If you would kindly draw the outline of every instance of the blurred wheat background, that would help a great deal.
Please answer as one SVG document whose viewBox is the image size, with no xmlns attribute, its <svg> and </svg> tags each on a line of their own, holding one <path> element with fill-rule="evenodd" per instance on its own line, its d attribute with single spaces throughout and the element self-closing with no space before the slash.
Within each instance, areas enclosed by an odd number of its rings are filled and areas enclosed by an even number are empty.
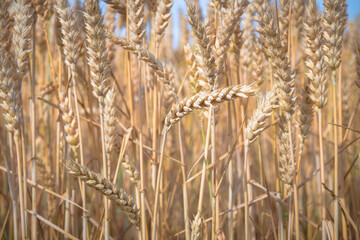
<svg viewBox="0 0 360 240">
<path fill-rule="evenodd" d="M 360 112 L 360 17 L 355 17 L 354 9 L 359 9 L 360 3 L 352 0 L 350 7 L 345 0 L 215 0 L 207 1 L 187 0 L 84 0 L 0 0 L 0 239 L 238 239 L 359 239 L 360 213 Z"/>
</svg>

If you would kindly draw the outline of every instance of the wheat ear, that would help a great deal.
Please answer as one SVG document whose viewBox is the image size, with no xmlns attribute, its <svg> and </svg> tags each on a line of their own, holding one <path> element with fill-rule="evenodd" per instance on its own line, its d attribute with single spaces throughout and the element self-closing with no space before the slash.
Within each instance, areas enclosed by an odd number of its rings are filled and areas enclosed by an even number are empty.
<svg viewBox="0 0 360 240">
<path fill-rule="evenodd" d="M 192 50 L 189 44 L 187 44 L 184 46 L 184 50 L 185 58 L 188 68 L 189 73 L 188 75 L 192 89 L 192 92 L 195 94 L 199 92 L 200 88 L 198 81 L 199 75 L 198 69 L 197 71 L 198 66 L 195 55 L 194 55 Z"/>
<path fill-rule="evenodd" d="M 236 27 L 239 23 L 245 9 L 249 3 L 247 0 L 245 0 L 240 2 L 236 1 L 235 8 L 233 9 L 224 10 L 224 16 L 222 20 L 220 31 L 218 31 L 218 36 L 217 36 L 214 49 L 215 57 L 217 82 L 219 82 L 219 79 L 222 75 L 223 71 L 223 66 L 226 58 L 226 54 L 230 43 L 230 39 L 234 32 Z"/>
<path fill-rule="evenodd" d="M 115 90 L 113 86 L 107 93 L 104 102 L 105 102 L 104 113 L 104 123 L 105 127 L 104 131 L 105 139 L 106 151 L 107 157 L 109 160 L 114 147 L 115 135 L 115 105 Z"/>
<path fill-rule="evenodd" d="M 126 1 L 124 0 L 105 0 L 103 1 L 109 5 L 121 15 L 126 15 Z"/>
<path fill-rule="evenodd" d="M 272 13 L 269 1 L 264 1 L 260 6 L 259 14 L 260 20 L 258 21 L 259 25 L 257 29 L 261 37 L 261 44 L 264 50 L 266 56 L 271 59 L 272 70 L 275 81 L 275 83 L 278 87 L 279 104 L 282 110 L 288 113 L 289 117 L 293 114 L 295 102 L 293 81 L 295 77 L 293 72 L 291 71 L 287 56 L 284 50 L 284 43 L 280 39 L 279 34 L 277 30 L 274 26 Z"/>
<path fill-rule="evenodd" d="M 191 240 L 199 240 L 200 238 L 201 231 L 202 219 L 200 215 L 200 212 L 198 212 L 195 217 L 191 224 Z"/>
<path fill-rule="evenodd" d="M 169 129 L 171 125 L 179 121 L 183 117 L 190 113 L 195 109 L 201 109 L 209 107 L 222 102 L 229 101 L 239 98 L 246 98 L 250 96 L 254 96 L 257 91 L 250 85 L 235 85 L 237 86 L 227 87 L 220 89 L 215 90 L 209 93 L 201 92 L 189 98 L 185 98 L 177 104 L 173 106 L 169 113 L 167 115 L 165 119 L 165 126 Z"/>
<path fill-rule="evenodd" d="M 130 180 L 135 186 L 139 187 L 140 181 L 139 171 L 137 169 L 135 165 L 130 159 L 130 157 L 126 154 L 125 153 L 124 160 L 122 163 L 124 169 L 129 176 Z"/>
<path fill-rule="evenodd" d="M 280 8 L 282 12 L 279 15 L 279 30 L 282 42 L 284 43 L 284 50 L 287 51 L 288 49 L 288 45 L 289 27 L 290 18 L 289 20 L 290 5 L 290 1 L 288 0 L 279 0 L 279 8 Z"/>
<path fill-rule="evenodd" d="M 63 51 L 65 56 L 65 62 L 69 68 L 73 79 L 76 79 L 75 65 L 77 61 L 79 56 L 79 52 L 80 44 L 78 37 L 79 37 L 79 31 L 77 27 L 77 22 L 74 11 L 70 9 L 69 4 L 67 0 L 57 0 L 57 4 L 56 8 L 61 26 L 61 39 L 63 47 Z"/>
<path fill-rule="evenodd" d="M 40 174 L 39 173 L 39 178 L 44 182 L 44 186 L 51 188 L 54 188 L 55 186 L 55 181 L 54 177 L 51 172 L 51 169 L 48 167 L 46 165 L 44 161 L 39 159 L 36 159 L 37 169 L 38 170 Z"/>
<path fill-rule="evenodd" d="M 248 144 L 249 144 L 255 141 L 264 129 L 265 122 L 268 117 L 271 116 L 273 110 L 277 108 L 278 107 L 277 102 L 278 101 L 275 89 L 272 89 L 272 90 L 266 93 L 265 97 L 264 97 L 260 100 L 257 108 L 255 109 L 253 114 L 245 130 L 245 134 L 247 141 L 248 139 Z"/>
<path fill-rule="evenodd" d="M 108 84 L 110 73 L 110 66 L 108 62 L 106 45 L 105 38 L 105 30 L 103 24 L 103 17 L 100 10 L 97 0 L 87 0 L 85 4 L 85 8 L 86 12 L 84 14 L 85 18 L 87 41 L 88 63 L 90 67 L 91 83 L 93 87 L 93 93 L 96 98 L 98 98 L 100 104 L 103 104 L 103 100 L 109 88 Z"/>
<path fill-rule="evenodd" d="M 247 74 L 250 72 L 251 68 L 252 57 L 255 50 L 254 47 L 255 42 L 255 38 L 253 22 L 255 18 L 254 16 L 255 14 L 255 1 L 251 1 L 249 5 L 248 5 L 244 14 L 244 21 L 242 22 L 243 30 L 243 48 L 241 48 L 242 64 L 244 68 L 245 73 Z"/>
<path fill-rule="evenodd" d="M 346 9 L 346 5 L 345 0 L 325 0 L 324 3 L 325 11 L 323 15 L 324 35 L 325 42 L 324 47 L 325 57 L 324 57 L 329 66 L 332 71 L 336 70 L 340 66 L 341 60 L 341 54 L 343 38 L 343 33 L 344 33 L 347 16 Z"/>
<path fill-rule="evenodd" d="M 210 43 L 210 40 L 207 34 L 203 25 L 199 20 L 196 14 L 195 5 L 189 4 L 187 8 L 188 15 L 188 20 L 192 28 L 198 50 L 200 55 L 200 59 L 202 70 L 208 78 L 208 82 L 212 90 L 214 89 L 214 85 L 215 81 L 216 73 L 215 57 Z"/>
<path fill-rule="evenodd" d="M 78 156 L 77 150 L 79 146 L 79 130 L 77 126 L 77 123 L 75 114 L 73 111 L 68 98 L 66 96 L 64 92 L 60 92 L 59 96 L 60 106 L 62 113 L 62 118 L 64 122 L 64 129 L 66 134 L 65 138 L 67 143 L 68 143 L 74 154 L 75 158 L 79 157 Z"/>
<path fill-rule="evenodd" d="M 116 13 L 114 9 L 108 5 L 106 9 L 106 12 L 104 18 L 105 18 L 105 22 L 104 25 L 107 31 L 114 32 L 116 28 L 116 22 L 115 24 L 116 18 Z M 115 51 L 116 51 L 114 43 L 108 39 L 106 39 L 106 44 L 108 51 L 108 58 L 110 63 L 111 63 L 115 56 Z"/>
<path fill-rule="evenodd" d="M 173 4 L 173 0 L 160 0 L 158 4 L 156 9 L 155 22 L 155 27 L 154 25 L 156 36 L 157 46 L 159 46 L 160 42 L 164 35 L 165 34 L 165 30 L 168 25 L 170 17 L 171 17 L 171 13 L 170 11 Z"/>
<path fill-rule="evenodd" d="M 14 5 L 14 14 L 15 12 L 14 19 L 13 38 L 14 54 L 14 58 L 16 63 L 17 71 L 17 77 L 20 82 L 22 79 L 29 70 L 30 62 L 29 54 L 31 51 L 30 43 L 31 39 L 31 31 L 33 20 L 33 15 L 34 11 L 29 0 L 17 0 Z"/>
<path fill-rule="evenodd" d="M 65 159 L 65 165 L 70 174 L 77 177 L 87 185 L 95 189 L 105 196 L 105 197 L 119 205 L 120 209 L 126 213 L 130 222 L 134 224 L 139 228 L 139 219 L 140 221 L 139 211 L 136 206 L 134 202 L 132 197 L 127 194 L 123 189 L 118 187 L 112 183 L 107 179 L 100 174 L 93 171 L 73 161 L 74 160 Z"/>
<path fill-rule="evenodd" d="M 130 31 L 131 29 L 130 37 L 131 41 L 135 44 L 140 45 L 142 44 L 142 40 L 145 35 L 145 28 L 144 9 L 145 1 L 143 0 L 131 0 L 133 1 L 129 1 L 129 13 Z"/>
</svg>

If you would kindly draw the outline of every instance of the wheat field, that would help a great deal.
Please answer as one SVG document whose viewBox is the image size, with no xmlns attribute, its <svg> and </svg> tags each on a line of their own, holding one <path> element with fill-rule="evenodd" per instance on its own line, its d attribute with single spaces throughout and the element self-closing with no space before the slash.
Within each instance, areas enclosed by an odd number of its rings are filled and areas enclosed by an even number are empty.
<svg viewBox="0 0 360 240">
<path fill-rule="evenodd" d="M 359 239 L 360 217 L 360 17 L 349 21 L 345 0 L 248 0 L 210 0 L 205 10 L 197 0 L 184 1 L 185 11 L 172 17 L 174 0 L 47 0 L 0 0 L 0 239 L 217 239 L 281 239 Z"/>
</svg>

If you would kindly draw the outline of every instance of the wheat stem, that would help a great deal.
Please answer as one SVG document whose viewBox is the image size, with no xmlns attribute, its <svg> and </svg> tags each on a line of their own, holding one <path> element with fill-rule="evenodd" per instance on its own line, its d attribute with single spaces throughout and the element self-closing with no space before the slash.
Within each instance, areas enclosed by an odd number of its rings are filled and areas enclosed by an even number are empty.
<svg viewBox="0 0 360 240">
<path fill-rule="evenodd" d="M 164 157 L 165 144 L 167 133 L 167 132 L 164 128 L 163 133 L 163 134 L 161 142 L 160 154 L 159 167 L 157 173 L 156 181 L 155 196 L 154 204 L 153 217 L 152 235 L 152 239 L 156 239 L 157 227 L 157 217 L 159 196 L 160 186 L 160 182 L 162 173 L 162 169 Z"/>
<path fill-rule="evenodd" d="M 334 124 L 333 128 L 334 134 L 334 192 L 335 196 L 338 196 L 339 192 L 339 166 L 338 145 L 338 135 L 337 126 L 338 122 L 337 109 L 336 83 L 336 69 L 331 72 L 332 85 L 333 105 L 333 120 Z M 337 200 L 334 204 L 334 231 L 335 239 L 339 238 L 338 237 L 339 217 L 339 206 Z"/>
<path fill-rule="evenodd" d="M 36 36 L 35 32 L 36 22 L 35 20 L 33 23 L 33 33 L 32 50 L 33 48 L 32 55 L 31 88 L 30 110 L 31 142 L 31 152 L 32 160 L 31 173 L 31 177 L 32 181 L 36 183 L 36 128 L 35 130 L 36 116 L 35 89 L 35 83 L 36 85 L 35 76 L 35 60 L 36 55 L 35 46 Z M 31 227 L 31 239 L 37 239 L 37 218 L 32 214 Z M 32 192 L 31 196 L 32 200 L 32 211 L 36 213 L 37 209 L 36 203 L 37 197 L 36 188 L 32 186 Z"/>
</svg>

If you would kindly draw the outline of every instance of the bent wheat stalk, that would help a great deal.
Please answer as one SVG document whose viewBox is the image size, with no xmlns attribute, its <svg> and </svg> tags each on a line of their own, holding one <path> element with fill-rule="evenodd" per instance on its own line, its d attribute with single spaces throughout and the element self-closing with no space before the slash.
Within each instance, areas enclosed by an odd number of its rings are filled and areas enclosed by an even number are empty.
<svg viewBox="0 0 360 240">
<path fill-rule="evenodd" d="M 118 45 L 122 47 L 124 49 L 129 51 L 135 55 L 140 57 L 140 59 L 144 61 L 151 69 L 151 70 L 155 72 L 159 78 L 159 80 L 165 84 L 170 91 L 175 92 L 176 92 L 171 78 L 170 79 L 171 72 L 171 68 L 168 66 L 164 64 L 154 56 L 151 52 L 144 48 L 131 42 L 130 42 L 123 38 L 117 36 L 113 33 L 111 32 L 107 32 L 107 36 L 113 43 Z"/>
</svg>

